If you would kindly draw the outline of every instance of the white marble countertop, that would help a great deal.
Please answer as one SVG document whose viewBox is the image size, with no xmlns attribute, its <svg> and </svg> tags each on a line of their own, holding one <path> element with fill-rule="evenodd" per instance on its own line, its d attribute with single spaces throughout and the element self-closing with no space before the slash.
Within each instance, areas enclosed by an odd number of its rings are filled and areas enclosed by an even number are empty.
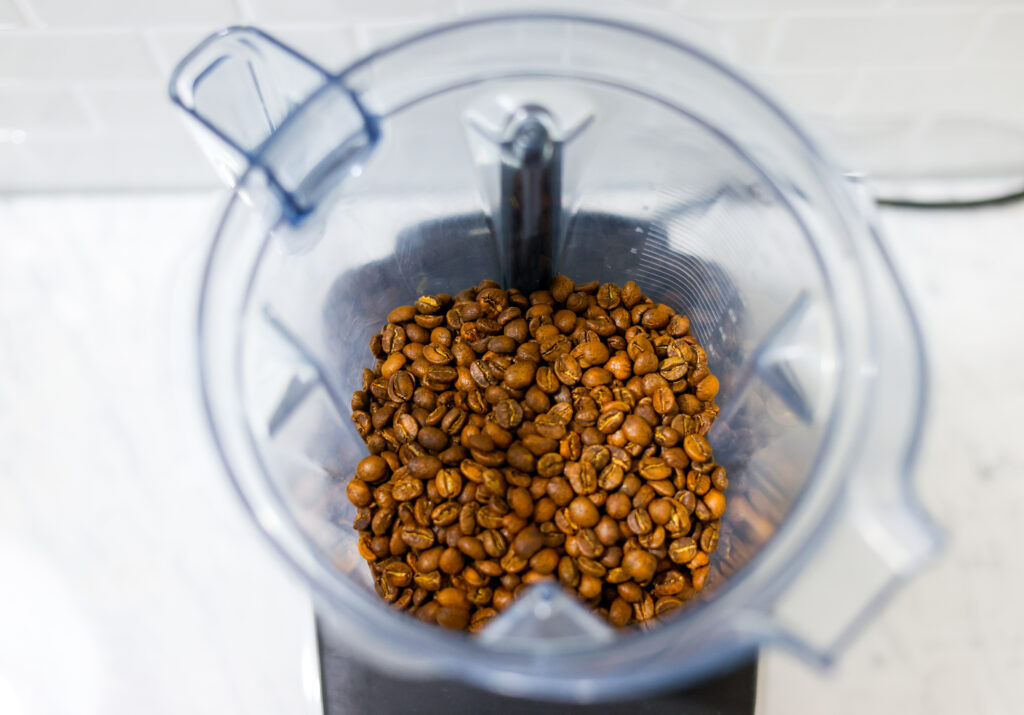
<svg viewBox="0 0 1024 715">
<path fill-rule="evenodd" d="M 211 194 L 128 195 L 0 198 L 0 585 L 0 713 L 153 713 L 310 713 L 318 711 L 310 605 L 300 586 L 267 549 L 236 503 L 200 418 L 194 380 L 192 333 L 199 272 L 219 199 Z M 925 503 L 950 535 L 945 555 L 885 608 L 829 674 L 816 673 L 782 653 L 763 658 L 758 713 L 1014 713 L 1024 701 L 1024 562 L 1018 528 L 1024 517 L 1024 450 L 1019 403 L 1024 394 L 1024 280 L 1024 205 L 952 212 L 887 210 L 883 214 L 893 253 L 920 312 L 931 354 L 934 393 L 918 481 Z"/>
</svg>

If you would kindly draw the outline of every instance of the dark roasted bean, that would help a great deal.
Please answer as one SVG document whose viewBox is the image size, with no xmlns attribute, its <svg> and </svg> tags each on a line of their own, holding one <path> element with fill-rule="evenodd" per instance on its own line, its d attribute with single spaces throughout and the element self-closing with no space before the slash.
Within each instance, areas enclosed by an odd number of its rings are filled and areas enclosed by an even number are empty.
<svg viewBox="0 0 1024 715">
<path fill-rule="evenodd" d="M 359 555 L 373 564 L 374 586 L 382 598 L 430 623 L 476 632 L 531 584 L 554 578 L 617 626 L 648 623 L 681 607 L 706 585 L 718 541 L 728 479 L 724 468 L 715 463 L 706 435 L 718 412 L 719 381 L 708 369 L 706 352 L 689 331 L 689 318 L 647 298 L 636 284 L 583 283 L 558 275 L 549 289 L 527 295 L 486 280 L 455 295 L 425 295 L 388 313 L 385 327 L 369 341 L 376 366 L 362 371 L 359 389 L 352 396 L 352 422 L 370 451 L 345 486 L 348 499 L 355 507 Z"/>
</svg>

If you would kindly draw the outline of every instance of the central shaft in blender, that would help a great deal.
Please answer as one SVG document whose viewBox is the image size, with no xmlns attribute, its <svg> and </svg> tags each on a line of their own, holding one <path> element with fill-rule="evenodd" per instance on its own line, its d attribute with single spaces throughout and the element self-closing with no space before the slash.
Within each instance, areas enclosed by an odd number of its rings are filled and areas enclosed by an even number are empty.
<svg viewBox="0 0 1024 715">
<path fill-rule="evenodd" d="M 561 178 L 562 144 L 553 138 L 548 112 L 536 107 L 529 107 L 518 112 L 509 125 L 502 151 L 498 230 L 499 240 L 503 242 L 506 258 L 502 280 L 507 287 L 515 287 L 527 293 L 547 288 L 553 275 L 555 237 L 559 235 L 561 216 Z"/>
</svg>

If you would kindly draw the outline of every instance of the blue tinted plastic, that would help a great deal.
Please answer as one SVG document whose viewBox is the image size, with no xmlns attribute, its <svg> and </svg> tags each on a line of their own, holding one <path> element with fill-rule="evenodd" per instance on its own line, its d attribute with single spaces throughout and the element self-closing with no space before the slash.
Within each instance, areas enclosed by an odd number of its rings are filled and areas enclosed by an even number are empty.
<svg viewBox="0 0 1024 715">
<path fill-rule="evenodd" d="M 578 700 L 622 696 L 695 678 L 768 642 L 787 645 L 816 660 L 829 660 L 867 610 L 922 564 L 938 543 L 931 523 L 916 505 L 909 483 L 925 400 L 925 365 L 915 322 L 857 189 L 849 185 L 789 116 L 750 84 L 691 44 L 607 21 L 553 15 L 491 18 L 440 28 L 376 53 L 335 74 L 317 69 L 256 31 L 241 28 L 214 38 L 182 64 L 173 82 L 178 99 L 236 154 L 235 194 L 216 237 L 204 286 L 199 336 L 204 395 L 213 432 L 243 499 L 277 548 L 301 573 L 339 633 L 367 660 L 410 675 L 453 677 L 505 692 Z M 350 525 L 354 512 L 342 489 L 364 449 L 350 422 L 347 401 L 370 357 L 365 345 L 390 308 L 430 292 L 453 292 L 487 277 L 516 276 L 500 214 L 501 133 L 526 109 L 541 107 L 561 145 L 560 228 L 553 267 L 578 280 L 636 280 L 651 297 L 686 311 L 721 383 L 721 416 L 708 437 L 730 474 L 729 503 L 706 597 L 650 630 L 611 631 L 558 588 L 545 588 L 496 619 L 476 637 L 445 633 L 390 610 L 374 595 Z M 222 109 L 264 93 L 278 81 L 291 109 L 265 124 Z M 217 57 L 241 57 L 254 80 L 216 80 Z M 192 88 L 206 81 L 220 88 L 207 106 Z"/>
</svg>

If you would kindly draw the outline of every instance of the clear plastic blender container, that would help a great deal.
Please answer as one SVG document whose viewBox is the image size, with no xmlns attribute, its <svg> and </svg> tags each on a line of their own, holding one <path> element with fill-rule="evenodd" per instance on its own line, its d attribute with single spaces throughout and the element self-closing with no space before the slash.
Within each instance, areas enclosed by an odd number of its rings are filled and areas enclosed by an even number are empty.
<svg viewBox="0 0 1024 715">
<path fill-rule="evenodd" d="M 917 325 L 886 255 L 862 192 L 838 171 L 791 117 L 748 81 L 689 42 L 600 19 L 552 15 L 489 17 L 438 28 L 377 51 L 338 72 L 329 72 L 254 28 L 230 28 L 207 39 L 177 66 L 170 88 L 232 192 L 211 249 L 201 298 L 199 356 L 208 421 L 239 494 L 268 539 L 308 585 L 325 622 L 358 657 L 402 675 L 452 678 L 505 693 L 571 700 L 623 697 L 693 680 L 768 643 L 786 647 L 815 662 L 827 663 L 883 599 L 937 549 L 937 532 L 914 498 L 910 481 L 926 398 L 926 369 Z M 350 422 L 349 398 L 371 358 L 366 344 L 392 308 L 433 292 L 455 292 L 488 277 L 529 291 L 555 272 L 583 281 L 637 281 L 650 297 L 685 311 L 721 382 L 721 414 L 708 436 L 731 479 L 719 546 L 704 597 L 651 629 L 614 630 L 554 584 L 539 584 L 475 635 L 447 632 L 395 611 L 378 598 L 359 553 L 344 485 L 366 450 Z"/>
</svg>

